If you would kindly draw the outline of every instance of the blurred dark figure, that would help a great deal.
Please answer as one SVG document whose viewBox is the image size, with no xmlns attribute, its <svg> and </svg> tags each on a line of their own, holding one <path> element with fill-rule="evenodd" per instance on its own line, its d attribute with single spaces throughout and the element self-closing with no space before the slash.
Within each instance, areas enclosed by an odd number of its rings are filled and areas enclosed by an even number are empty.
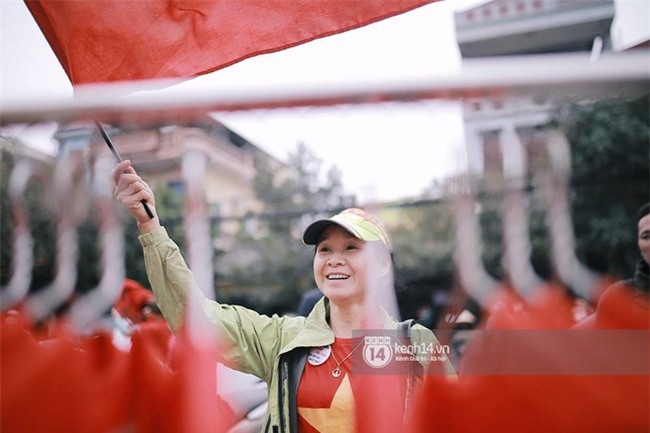
<svg viewBox="0 0 650 433">
<path fill-rule="evenodd" d="M 444 290 L 436 290 L 431 294 L 430 303 L 422 306 L 417 311 L 416 322 L 432 330 L 441 328 L 441 322 L 445 313 L 449 308 L 450 300 L 449 292 Z"/>
<path fill-rule="evenodd" d="M 455 368 L 460 369 L 463 356 L 469 343 L 476 334 L 476 328 L 483 319 L 483 312 L 481 306 L 474 298 L 468 297 L 461 312 L 453 318 L 453 329 L 450 344 L 452 349 L 450 355 L 451 361 Z"/>
<path fill-rule="evenodd" d="M 303 294 L 300 300 L 299 305 L 297 310 L 297 314 L 301 316 L 308 316 L 311 311 L 316 303 L 321 299 L 323 295 L 321 291 L 317 288 L 313 288 Z"/>
</svg>

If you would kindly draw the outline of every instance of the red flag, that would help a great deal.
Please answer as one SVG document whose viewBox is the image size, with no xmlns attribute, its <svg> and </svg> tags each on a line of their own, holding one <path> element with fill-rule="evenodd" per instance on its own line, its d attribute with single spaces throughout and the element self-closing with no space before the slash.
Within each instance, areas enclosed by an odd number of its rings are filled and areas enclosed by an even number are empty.
<svg viewBox="0 0 650 433">
<path fill-rule="evenodd" d="M 414 433 L 437 431 L 464 433 L 497 432 L 501 433 L 536 432 L 650 432 L 650 377 L 647 373 L 648 345 L 647 332 L 638 330 L 649 328 L 647 303 L 638 305 L 633 292 L 615 291 L 611 304 L 602 311 L 600 300 L 598 308 L 608 317 L 578 331 L 571 329 L 570 315 L 573 303 L 561 288 L 545 287 L 524 306 L 521 301 L 507 293 L 499 295 L 488 309 L 491 317 L 470 341 L 462 359 L 462 368 L 458 381 L 450 382 L 435 376 L 427 376 L 415 410 Z M 512 338 L 518 334 L 528 338 Z M 587 330 L 601 328 L 596 332 Z M 517 339 L 519 344 L 511 345 Z"/>
<path fill-rule="evenodd" d="M 73 84 L 169 78 L 187 78 L 211 72 L 256 55 L 280 50 L 316 39 L 363 26 L 410 10 L 437 0 L 170 0 L 92 0 L 26 0 L 27 5 Z"/>
</svg>

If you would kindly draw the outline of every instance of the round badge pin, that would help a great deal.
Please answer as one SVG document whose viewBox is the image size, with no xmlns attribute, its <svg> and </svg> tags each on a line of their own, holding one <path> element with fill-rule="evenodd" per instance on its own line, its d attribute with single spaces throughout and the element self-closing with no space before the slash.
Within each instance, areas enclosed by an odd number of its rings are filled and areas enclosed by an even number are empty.
<svg viewBox="0 0 650 433">
<path fill-rule="evenodd" d="M 331 353 L 331 346 L 324 346 L 322 347 L 316 347 L 311 349 L 308 357 L 308 361 L 310 365 L 317 366 L 322 364 L 327 361 Z"/>
</svg>

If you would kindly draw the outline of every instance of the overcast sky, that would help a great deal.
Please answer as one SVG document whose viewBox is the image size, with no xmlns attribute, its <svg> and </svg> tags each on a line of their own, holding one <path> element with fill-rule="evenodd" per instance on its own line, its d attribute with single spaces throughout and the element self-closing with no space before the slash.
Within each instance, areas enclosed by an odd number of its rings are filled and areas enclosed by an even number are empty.
<svg viewBox="0 0 650 433">
<path fill-rule="evenodd" d="M 329 109 L 305 109 L 220 115 L 221 120 L 260 146 L 281 157 L 294 149 L 298 141 L 304 141 L 328 166 L 334 164 L 342 171 L 344 184 L 364 202 L 417 196 L 436 178 L 444 177 L 457 170 L 463 142 L 462 117 L 459 104 L 455 102 L 428 102 L 413 104 L 398 104 L 370 105 Z M 453 10 L 485 2 L 485 0 L 435 3 L 363 28 L 321 39 L 271 55 L 259 56 L 213 74 L 179 85 L 177 91 L 193 86 L 210 86 L 205 83 L 231 83 L 239 88 L 263 82 L 282 86 L 324 86 L 373 81 L 378 82 L 393 82 L 454 73 L 459 69 L 460 59 L 454 31 Z"/>
<path fill-rule="evenodd" d="M 283 160 L 299 141 L 305 142 L 324 162 L 326 168 L 334 164 L 342 171 L 345 188 L 358 195 L 362 203 L 418 196 L 433 180 L 456 172 L 462 164 L 464 144 L 461 110 L 457 103 L 432 101 L 413 104 L 393 104 L 352 107 L 266 111 L 218 114 L 222 121 L 255 144 Z M 258 86 L 277 86 L 284 89 L 299 86 L 323 87 L 369 81 L 386 82 L 452 74 L 459 69 L 460 59 L 455 37 L 453 11 L 466 9 L 487 0 L 449 0 L 422 7 L 410 12 L 355 30 L 321 39 L 279 52 L 255 57 L 208 75 L 196 78 L 160 92 L 175 93 L 199 88 L 215 92 L 222 86 L 243 91 Z M 0 0 L 1 30 L 0 99 L 3 103 L 26 99 L 51 99 L 72 98 L 72 86 L 22 1 Z M 621 3 L 649 6 L 648 0 L 617 0 Z"/>
</svg>

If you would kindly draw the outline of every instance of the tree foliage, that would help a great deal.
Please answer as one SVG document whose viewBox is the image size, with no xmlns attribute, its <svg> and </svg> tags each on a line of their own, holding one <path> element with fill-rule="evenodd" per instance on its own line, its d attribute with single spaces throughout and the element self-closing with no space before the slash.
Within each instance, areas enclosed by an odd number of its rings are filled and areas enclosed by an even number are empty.
<svg viewBox="0 0 650 433">
<path fill-rule="evenodd" d="M 450 279 L 453 267 L 452 261 L 453 245 L 453 221 L 449 206 L 443 201 L 433 201 L 400 209 L 399 214 L 399 221 L 391 225 L 391 234 L 395 259 L 396 273 L 399 281 L 403 284 L 424 279 Z"/>
<path fill-rule="evenodd" d="M 572 106 L 565 110 L 559 118 L 560 123 L 565 130 L 571 145 L 572 161 L 572 213 L 577 241 L 577 255 L 589 266 L 601 272 L 620 277 L 627 277 L 633 272 L 634 264 L 640 256 L 636 242 L 637 223 L 635 216 L 639 208 L 650 199 L 650 99 L 647 94 L 633 100 L 606 100 Z"/>
<path fill-rule="evenodd" d="M 46 205 L 45 195 L 46 191 L 46 183 L 41 181 L 37 178 L 32 178 L 27 187 L 25 195 L 29 225 L 33 236 L 33 251 L 34 263 L 30 288 L 30 292 L 34 292 L 50 283 L 53 279 L 55 262 L 56 225 L 54 216 Z M 0 243 L 0 282 L 3 286 L 9 281 L 11 274 L 13 254 L 12 250 L 13 226 L 12 206 L 9 191 L 10 176 L 15 164 L 16 157 L 14 153 L 3 149 L 0 156 Z M 42 175 L 47 178 L 50 173 L 46 171 Z"/>
</svg>

